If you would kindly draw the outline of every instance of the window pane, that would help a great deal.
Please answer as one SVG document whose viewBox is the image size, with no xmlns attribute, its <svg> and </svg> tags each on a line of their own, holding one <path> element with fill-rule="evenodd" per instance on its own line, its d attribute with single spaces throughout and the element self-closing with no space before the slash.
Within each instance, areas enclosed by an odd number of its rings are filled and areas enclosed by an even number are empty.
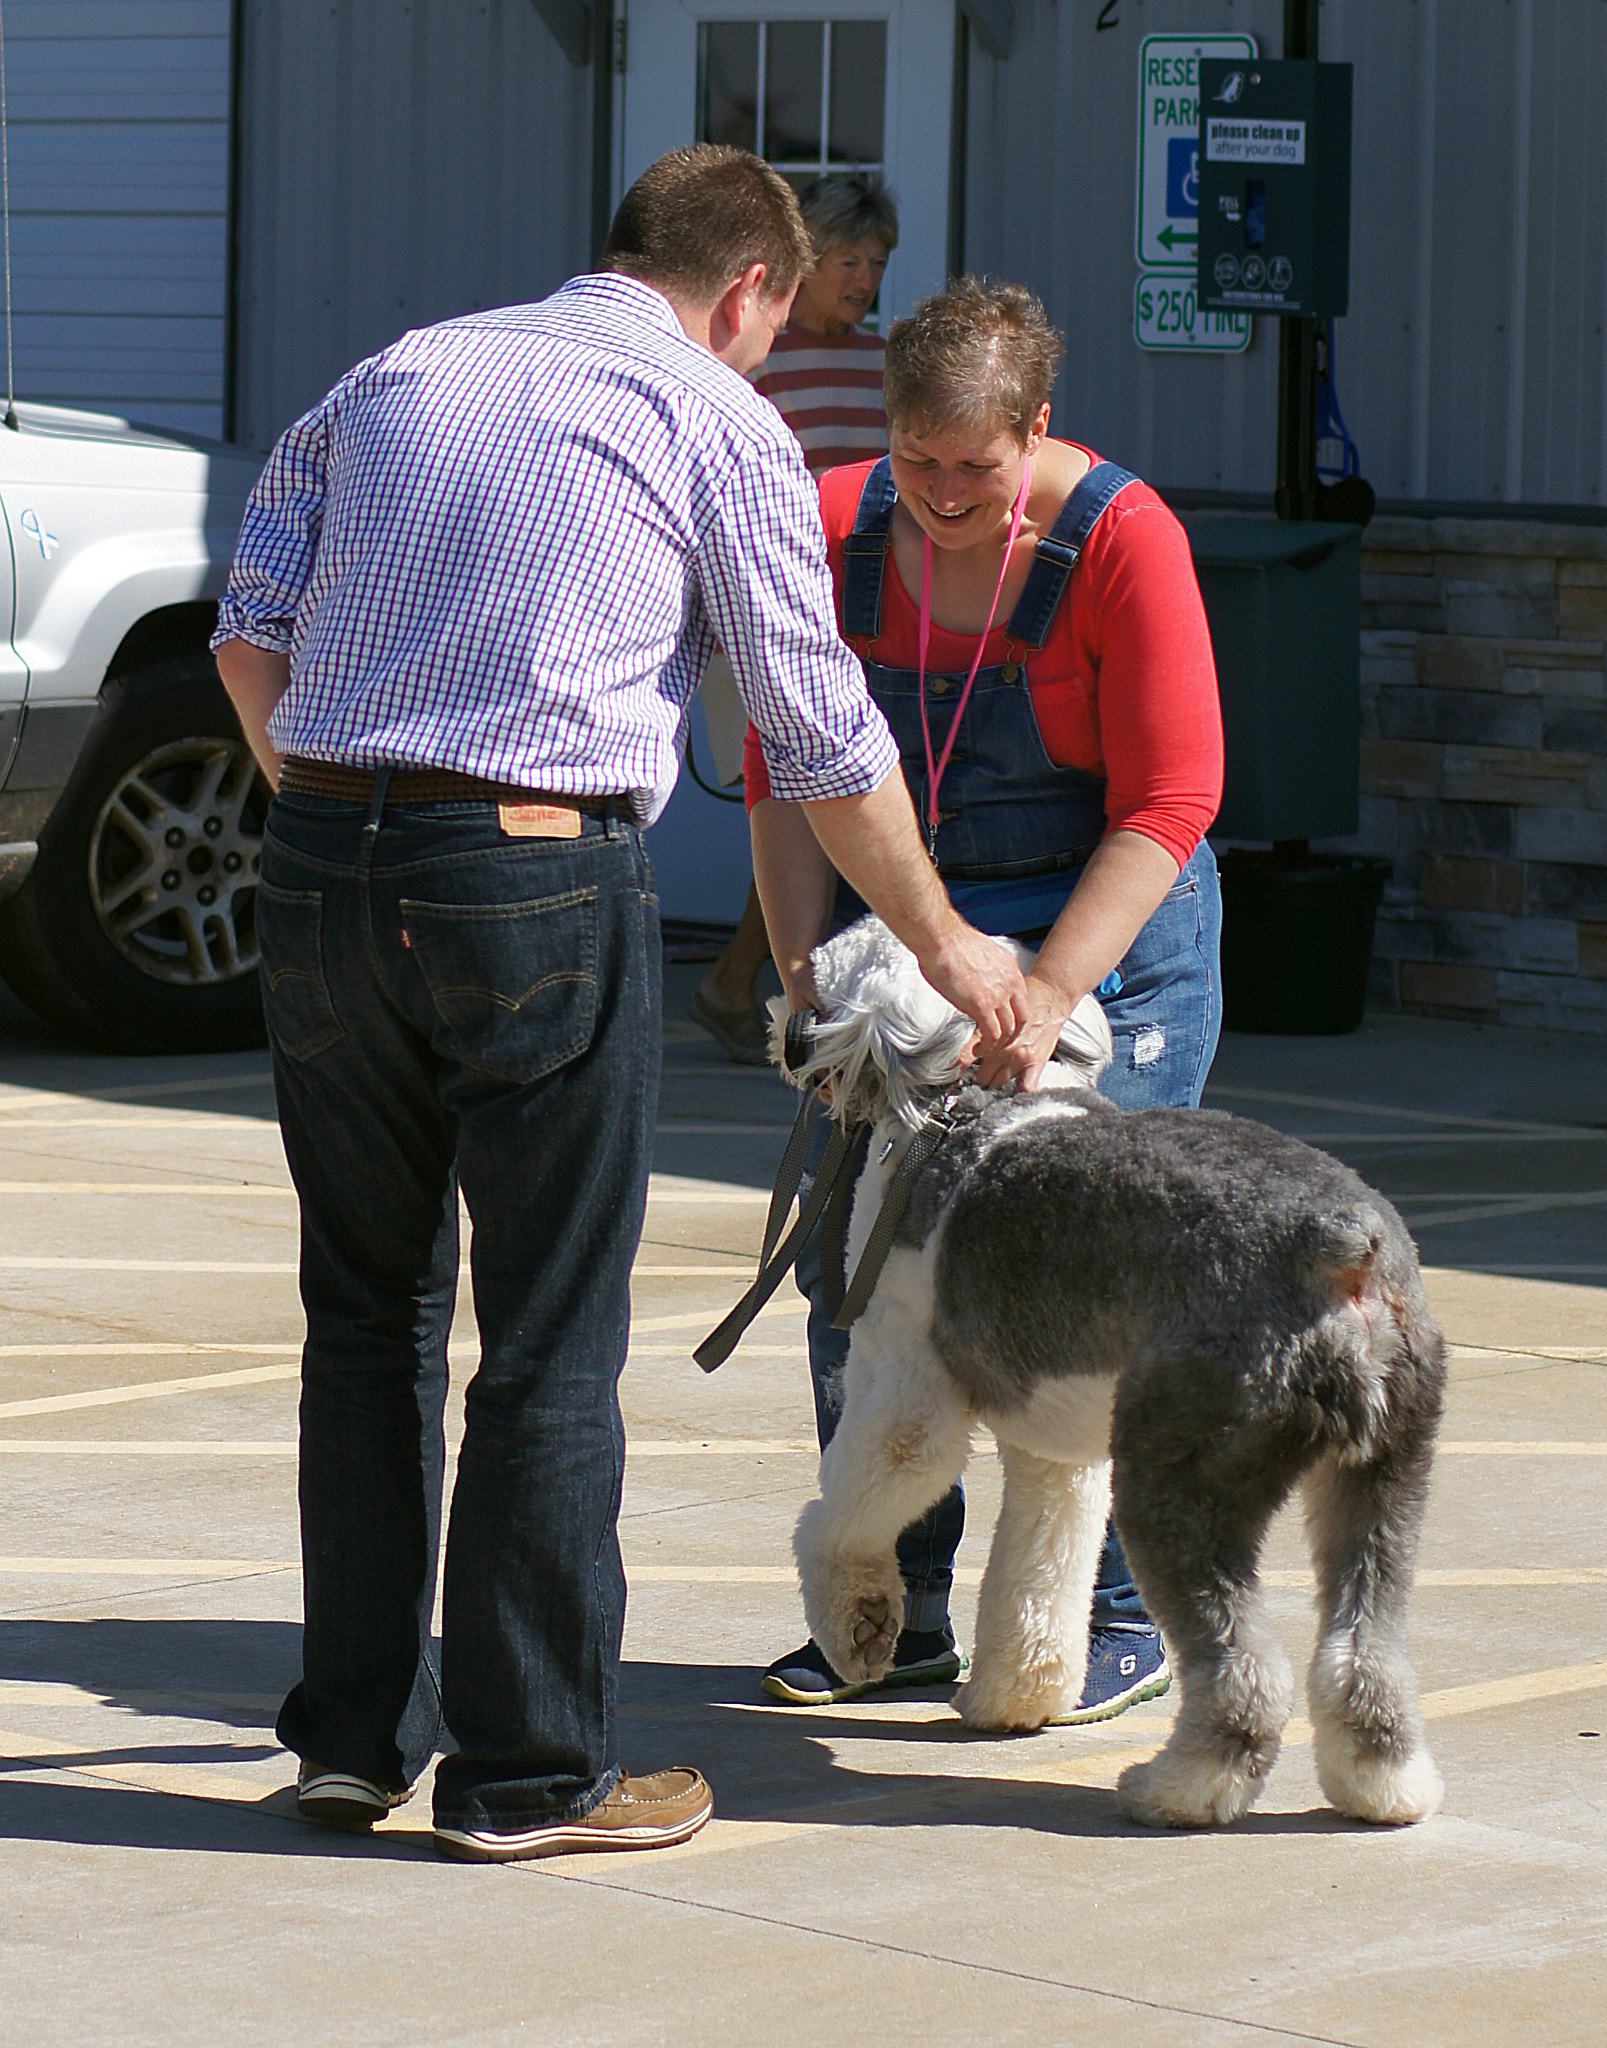
<svg viewBox="0 0 1607 2048">
<path fill-rule="evenodd" d="M 823 43 L 822 22 L 774 21 L 768 25 L 765 104 L 765 155 L 773 161 L 821 160 L 820 126 Z"/>
<path fill-rule="evenodd" d="M 831 94 L 830 101 L 830 161 L 877 164 L 882 161 L 886 54 L 886 22 L 855 20 L 832 22 Z"/>
<path fill-rule="evenodd" d="M 699 139 L 755 151 L 757 145 L 758 53 L 758 24 L 753 22 L 707 22 L 699 24 Z"/>
</svg>

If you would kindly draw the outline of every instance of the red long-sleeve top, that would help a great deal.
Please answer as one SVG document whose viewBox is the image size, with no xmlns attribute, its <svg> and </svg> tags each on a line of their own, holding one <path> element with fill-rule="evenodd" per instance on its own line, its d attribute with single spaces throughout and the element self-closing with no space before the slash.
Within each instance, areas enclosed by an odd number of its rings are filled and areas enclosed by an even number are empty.
<svg viewBox="0 0 1607 2048">
<path fill-rule="evenodd" d="M 1218 811 L 1223 779 L 1222 729 L 1211 642 L 1186 535 L 1173 515 L 1150 487 L 1137 481 L 1124 489 L 1100 518 L 1067 587 L 1042 651 L 1024 650 L 999 627 L 988 636 L 985 664 L 1023 659 L 1040 733 L 1052 762 L 1101 775 L 1106 781 L 1106 832 L 1122 828 L 1148 836 L 1184 864 Z M 846 635 L 857 652 L 886 666 L 913 669 L 918 666 L 918 611 L 889 550 L 884 573 L 881 635 L 874 641 Z M 820 500 L 841 629 L 843 549 L 871 463 L 830 470 L 820 481 Z M 928 673 L 965 673 L 975 649 L 975 635 L 948 631 L 933 622 Z M 756 730 L 749 725 L 744 762 L 748 806 L 769 794 L 768 775 Z M 932 708 L 934 748 L 941 748 L 949 717 L 940 699 Z"/>
</svg>

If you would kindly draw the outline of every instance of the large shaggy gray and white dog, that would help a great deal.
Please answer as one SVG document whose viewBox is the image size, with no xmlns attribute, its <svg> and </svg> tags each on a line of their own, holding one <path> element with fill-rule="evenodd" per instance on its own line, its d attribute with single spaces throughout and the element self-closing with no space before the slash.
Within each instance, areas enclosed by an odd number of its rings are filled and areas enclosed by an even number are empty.
<svg viewBox="0 0 1607 2048">
<path fill-rule="evenodd" d="M 1370 1822 L 1414 1822 L 1436 1811 L 1444 1788 L 1426 1745 L 1403 1631 L 1444 1381 L 1444 1344 L 1424 1297 L 1414 1245 L 1393 1207 L 1337 1160 L 1254 1122 L 1201 1110 L 1118 1111 L 1092 1089 L 1111 1042 L 1097 1003 L 1084 999 L 1040 1093 L 1004 1095 L 961 1085 L 972 1027 L 922 980 L 912 956 L 871 918 L 817 948 L 812 964 L 822 1007 L 808 1050 L 792 1045 L 791 1081 L 826 1091 L 835 1116 L 875 1125 L 848 1226 L 847 1269 L 852 1273 L 927 1102 L 942 1092 L 954 1129 L 915 1176 L 887 1262 L 850 1339 L 842 1416 L 794 1539 L 809 1629 L 847 1680 L 872 1680 L 888 1666 L 903 1616 L 896 1536 L 945 1492 L 965 1464 L 974 1424 L 993 1431 L 1003 1465 L 1003 1501 L 981 1590 L 971 1674 L 956 1703 L 977 1730 L 1037 1729 L 1077 1704 L 1083 1686 L 1093 1579 L 1110 1504 L 1136 1580 L 1181 1682 L 1181 1706 L 1166 1747 L 1119 1778 L 1119 1805 L 1136 1821 L 1179 1826 L 1232 1822 L 1254 1801 L 1277 1755 L 1294 1688 L 1259 1591 L 1256 1563 L 1271 1516 L 1299 1484 L 1315 1571 L 1319 1635 L 1307 1682 L 1318 1778 L 1335 1808 Z"/>
</svg>

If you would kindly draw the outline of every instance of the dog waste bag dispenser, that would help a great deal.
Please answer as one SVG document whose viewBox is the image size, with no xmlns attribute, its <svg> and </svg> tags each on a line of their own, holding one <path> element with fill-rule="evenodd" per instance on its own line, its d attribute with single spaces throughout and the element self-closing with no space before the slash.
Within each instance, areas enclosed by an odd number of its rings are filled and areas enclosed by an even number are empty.
<svg viewBox="0 0 1607 2048">
<path fill-rule="evenodd" d="M 1352 67 L 1343 64 L 1238 58 L 1199 60 L 1198 304 L 1204 310 L 1325 319 L 1347 313 Z"/>
</svg>

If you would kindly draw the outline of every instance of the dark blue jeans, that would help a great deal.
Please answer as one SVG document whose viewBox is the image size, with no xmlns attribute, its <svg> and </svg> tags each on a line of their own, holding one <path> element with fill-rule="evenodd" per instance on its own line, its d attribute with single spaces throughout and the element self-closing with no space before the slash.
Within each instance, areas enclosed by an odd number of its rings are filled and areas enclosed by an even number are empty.
<svg viewBox="0 0 1607 2048">
<path fill-rule="evenodd" d="M 1100 1092 L 1125 1109 L 1198 1105 L 1219 1038 L 1222 1013 L 1220 958 L 1221 903 L 1216 863 L 1208 843 L 1202 842 L 1121 963 L 1121 989 L 1101 999 L 1113 1036 L 1114 1059 L 1099 1083 Z M 901 1534 L 896 1551 L 906 1590 L 905 1626 L 926 1631 L 947 1622 L 955 1556 L 964 1528 L 964 1490 L 957 1481 L 944 1498 Z M 796 1264 L 796 1284 L 810 1302 L 807 1337 L 820 1446 L 824 1450 L 840 1418 L 849 1333 L 835 1330 L 821 1290 L 821 1257 L 818 1228 L 804 1244 Z M 1108 1524 L 1094 1589 L 1092 1627 L 1148 1620 L 1113 1524 Z M 1007 885 L 998 885 L 997 918 L 988 916 L 987 884 L 971 884 L 953 890 L 956 905 L 983 930 L 1008 933 L 1013 923 Z M 817 1166 L 830 1127 L 823 1119 L 815 1132 L 810 1171 Z"/>
<path fill-rule="evenodd" d="M 627 822 L 587 816 L 576 840 L 507 838 L 490 803 L 364 807 L 317 797 L 279 795 L 269 811 L 258 908 L 266 1007 L 285 1148 L 302 1207 L 301 1289 L 308 1323 L 302 1380 L 300 1494 L 305 1592 L 303 1676 L 279 1714 L 279 1738 L 300 1755 L 400 1790 L 448 1736 L 435 1787 L 435 1819 L 458 1825 L 584 1814 L 619 1776 L 616 1682 L 626 1592 L 616 1533 L 625 1448 L 616 1390 L 627 1349 L 629 1276 L 643 1220 L 657 1092 L 661 1003 L 657 907 L 639 833 Z M 441 1508 L 447 1337 L 457 1288 L 459 1186 L 473 1222 L 471 1270 L 482 1357 L 466 1391 L 466 1418 L 447 1541 L 439 1688 L 429 1648 Z"/>
</svg>

